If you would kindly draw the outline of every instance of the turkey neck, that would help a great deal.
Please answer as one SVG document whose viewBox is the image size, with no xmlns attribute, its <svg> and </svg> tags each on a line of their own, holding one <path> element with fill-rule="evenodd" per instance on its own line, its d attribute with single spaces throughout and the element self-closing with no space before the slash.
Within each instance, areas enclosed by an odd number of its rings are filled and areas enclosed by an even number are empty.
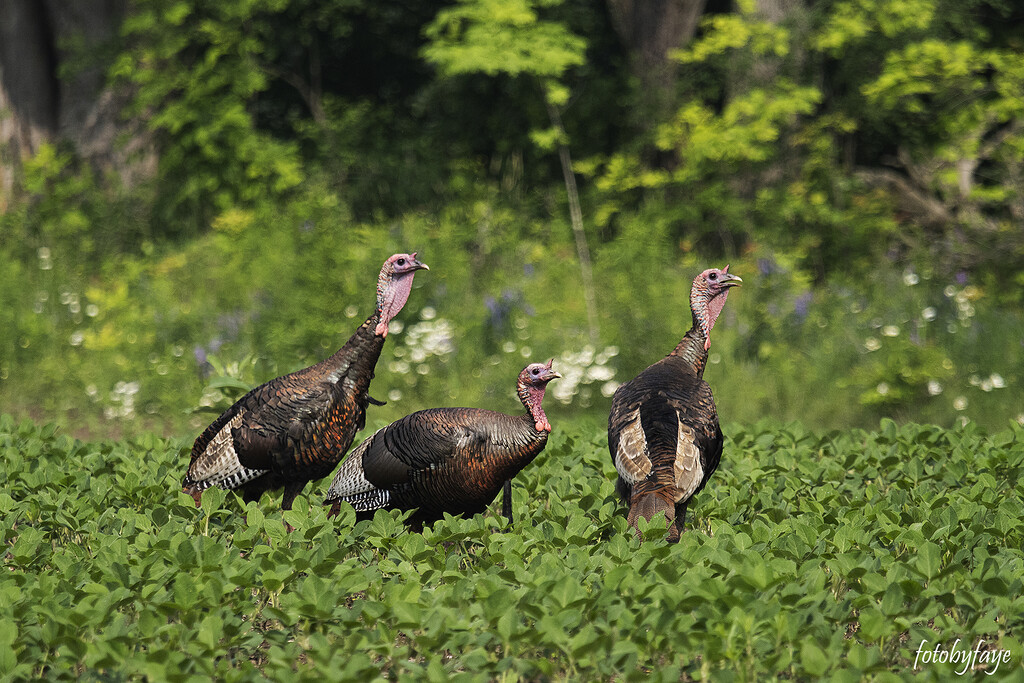
<svg viewBox="0 0 1024 683">
<path fill-rule="evenodd" d="M 546 391 L 546 385 L 536 386 L 527 384 L 522 382 L 517 382 L 517 393 L 532 420 L 534 425 L 548 423 L 548 421 L 541 405 Z"/>
<path fill-rule="evenodd" d="M 679 357 L 685 361 L 696 377 L 702 378 L 708 359 L 708 352 L 706 348 L 707 337 L 701 327 L 695 315 L 692 327 L 669 355 Z"/>
<path fill-rule="evenodd" d="M 373 376 L 373 371 L 382 351 L 388 324 L 403 307 L 410 294 L 415 271 L 395 275 L 392 266 L 388 262 L 382 270 L 378 279 L 376 308 L 374 312 L 356 331 L 344 346 L 324 362 L 327 366 L 330 379 L 336 383 L 344 376 L 354 378 L 359 390 L 365 390 Z"/>
<path fill-rule="evenodd" d="M 391 268 L 385 266 L 378 280 L 377 295 L 377 311 L 378 319 L 375 332 L 385 337 L 390 322 L 404 306 L 411 292 L 415 271 L 394 274 Z"/>
<path fill-rule="evenodd" d="M 373 376 L 373 371 L 384 346 L 384 338 L 374 332 L 381 319 L 381 313 L 378 309 L 356 330 L 343 347 L 323 362 L 328 376 L 332 382 L 337 383 L 344 377 L 348 377 L 365 390 Z"/>
<path fill-rule="evenodd" d="M 697 378 L 702 378 L 708 358 L 708 350 L 710 346 L 710 334 L 726 302 L 730 290 L 726 289 L 710 296 L 705 287 L 699 287 L 697 279 L 691 289 L 690 302 L 692 325 L 690 329 L 669 356 L 681 357 Z"/>
</svg>

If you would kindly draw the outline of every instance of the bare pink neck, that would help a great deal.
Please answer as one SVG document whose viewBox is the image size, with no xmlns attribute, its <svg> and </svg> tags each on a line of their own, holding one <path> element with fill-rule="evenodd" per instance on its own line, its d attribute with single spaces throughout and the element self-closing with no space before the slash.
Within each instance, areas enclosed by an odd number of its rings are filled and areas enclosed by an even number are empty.
<svg viewBox="0 0 1024 683">
<path fill-rule="evenodd" d="M 542 403 L 546 390 L 546 386 L 540 386 L 528 385 L 520 381 L 517 386 L 517 392 L 528 413 L 533 420 L 535 428 L 539 431 L 551 431 L 551 426 L 542 407 Z"/>
<path fill-rule="evenodd" d="M 382 273 L 378 283 L 377 310 L 381 316 L 375 331 L 378 335 L 386 337 L 389 322 L 402 310 L 411 292 L 414 275 L 414 271 L 396 275 Z"/>
</svg>

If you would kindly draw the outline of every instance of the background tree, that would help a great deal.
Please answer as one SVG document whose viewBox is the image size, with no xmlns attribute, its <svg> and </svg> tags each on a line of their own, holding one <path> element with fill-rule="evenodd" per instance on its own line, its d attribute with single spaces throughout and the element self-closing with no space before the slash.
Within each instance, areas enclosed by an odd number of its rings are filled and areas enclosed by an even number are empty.
<svg viewBox="0 0 1024 683">
<path fill-rule="evenodd" d="M 134 426 L 149 420 L 179 430 L 196 403 L 217 404 L 226 389 L 315 362 L 335 343 L 339 323 L 360 312 L 358 276 L 380 253 L 415 249 L 443 256 L 445 267 L 425 281 L 388 371 L 398 396 L 383 411 L 454 401 L 500 405 L 506 359 L 556 355 L 563 380 L 553 390 L 557 410 L 600 411 L 618 376 L 632 376 L 679 336 L 679 305 L 698 266 L 729 261 L 748 283 L 717 343 L 716 398 L 739 421 L 770 415 L 829 424 L 870 424 L 884 414 L 947 422 L 964 417 L 993 423 L 1024 414 L 1002 391 L 1024 380 L 1022 191 L 1024 10 L 1004 0 L 754 0 L 646 3 L 545 0 L 378 3 L 367 0 L 136 0 L 68 3 L 11 1 L 0 4 L 1 174 L 8 189 L 0 213 L 0 403 L 24 415 L 47 411 Z M 828 401 L 806 390 L 827 387 Z"/>
<path fill-rule="evenodd" d="M 125 12 L 126 0 L 86 0 L 70 3 L 47 0 L 11 0 L 0 5 L 0 211 L 4 208 L 14 190 L 22 160 L 38 153 L 44 144 L 62 142 L 73 148 L 79 157 L 101 169 L 112 169 L 131 183 L 137 173 L 145 173 L 149 164 L 147 138 L 137 129 L 125 126 L 120 113 L 130 94 L 112 87 L 107 83 L 106 70 L 120 46 L 118 31 Z"/>
<path fill-rule="evenodd" d="M 426 32 L 432 40 L 424 50 L 425 57 L 440 67 L 447 76 L 481 73 L 489 75 L 526 76 L 536 80 L 543 97 L 549 120 L 548 129 L 531 131 L 531 139 L 542 149 L 556 149 L 561 167 L 580 269 L 588 321 L 588 336 L 595 345 L 599 337 L 598 319 L 590 253 L 583 222 L 579 196 L 566 134 L 560 111 L 569 102 L 570 92 L 562 80 L 569 69 L 584 63 L 585 42 L 560 23 L 538 19 L 537 7 L 558 5 L 550 0 L 535 2 L 528 0 L 512 3 L 502 0 L 461 0 L 455 7 L 443 10 Z"/>
</svg>

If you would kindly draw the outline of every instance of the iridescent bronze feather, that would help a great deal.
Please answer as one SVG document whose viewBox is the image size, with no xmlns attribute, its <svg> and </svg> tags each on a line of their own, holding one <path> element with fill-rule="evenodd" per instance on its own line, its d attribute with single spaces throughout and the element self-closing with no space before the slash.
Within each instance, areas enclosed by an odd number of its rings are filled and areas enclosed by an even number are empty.
<svg viewBox="0 0 1024 683">
<path fill-rule="evenodd" d="M 547 383 L 560 375 L 552 370 L 550 363 L 528 365 L 518 376 L 517 389 L 527 414 L 515 416 L 475 408 L 434 408 L 413 413 L 379 430 L 354 449 L 336 473 L 324 503 L 332 506 L 331 515 L 338 513 L 342 501 L 351 504 L 359 517 L 368 517 L 377 509 L 417 509 L 411 520 L 414 524 L 438 519 L 444 514 L 473 514 L 484 511 L 504 486 L 544 449 L 551 426 L 541 406 Z M 511 520 L 511 502 L 506 498 L 503 513 Z"/>
<path fill-rule="evenodd" d="M 364 427 L 367 404 L 375 401 L 367 394 L 391 319 L 402 308 L 410 292 L 415 271 L 428 267 L 416 259 L 416 254 L 395 254 L 384 263 L 378 280 L 376 309 L 340 350 L 320 363 L 265 383 L 246 394 L 199 435 L 192 449 L 190 465 L 182 483 L 184 491 L 194 497 L 198 506 L 202 491 L 211 486 L 241 490 L 246 501 L 258 499 L 263 492 L 283 488 L 282 508 L 287 510 L 307 482 L 329 475 L 350 447 L 356 432 Z"/>
</svg>

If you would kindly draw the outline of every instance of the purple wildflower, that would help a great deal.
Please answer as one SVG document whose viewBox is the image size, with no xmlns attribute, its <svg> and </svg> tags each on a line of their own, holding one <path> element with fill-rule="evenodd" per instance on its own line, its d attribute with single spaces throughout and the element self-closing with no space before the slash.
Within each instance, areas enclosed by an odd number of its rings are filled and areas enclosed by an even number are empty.
<svg viewBox="0 0 1024 683">
<path fill-rule="evenodd" d="M 809 306 L 812 300 L 812 296 L 811 292 L 804 292 L 795 299 L 794 306 L 794 310 L 797 317 L 801 322 L 807 317 L 809 310 Z"/>
<path fill-rule="evenodd" d="M 766 276 L 771 274 L 777 270 L 775 261 L 771 258 L 759 258 L 757 262 L 758 268 L 762 276 Z"/>
</svg>

